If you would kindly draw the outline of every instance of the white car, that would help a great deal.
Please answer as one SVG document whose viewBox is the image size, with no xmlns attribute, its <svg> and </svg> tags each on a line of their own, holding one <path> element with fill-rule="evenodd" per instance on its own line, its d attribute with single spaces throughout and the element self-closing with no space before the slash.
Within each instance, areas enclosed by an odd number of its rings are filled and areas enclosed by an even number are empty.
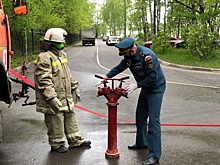
<svg viewBox="0 0 220 165">
<path fill-rule="evenodd" d="M 110 46 L 108 45 L 114 45 L 120 42 L 119 38 L 116 36 L 109 36 L 109 37 L 106 41 L 106 45 Z"/>
</svg>

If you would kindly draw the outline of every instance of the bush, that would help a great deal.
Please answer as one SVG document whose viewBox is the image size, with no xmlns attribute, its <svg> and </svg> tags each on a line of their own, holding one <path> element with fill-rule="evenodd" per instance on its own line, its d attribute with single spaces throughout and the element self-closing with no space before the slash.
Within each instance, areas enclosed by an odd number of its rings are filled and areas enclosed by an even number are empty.
<svg viewBox="0 0 220 165">
<path fill-rule="evenodd" d="M 216 37 L 217 35 L 213 32 L 211 32 L 210 28 L 205 25 L 201 25 L 197 26 L 193 26 L 185 28 L 184 35 L 185 36 L 187 36 L 187 48 L 189 53 L 194 56 L 197 56 L 202 59 L 209 59 L 214 58 L 218 53 L 219 55 L 218 44 L 216 43 L 217 39 Z"/>
<path fill-rule="evenodd" d="M 141 32 L 140 31 L 137 35 L 141 41 L 142 40 L 144 39 L 144 34 Z"/>
<path fill-rule="evenodd" d="M 152 41 L 153 43 L 151 47 L 154 52 L 157 53 L 163 54 L 164 53 L 168 51 L 171 46 L 169 42 L 169 38 L 171 38 L 167 35 L 165 34 L 167 33 L 159 33 L 159 34 L 153 37 Z"/>
</svg>

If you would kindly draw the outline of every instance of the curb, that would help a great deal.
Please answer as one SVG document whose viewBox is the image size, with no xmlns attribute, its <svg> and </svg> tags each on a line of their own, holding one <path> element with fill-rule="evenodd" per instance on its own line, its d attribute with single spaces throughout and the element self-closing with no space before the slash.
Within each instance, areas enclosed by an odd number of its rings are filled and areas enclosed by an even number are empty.
<svg viewBox="0 0 220 165">
<path fill-rule="evenodd" d="M 202 67 L 188 66 L 175 64 L 167 62 L 164 61 L 159 59 L 161 65 L 172 67 L 182 69 L 191 70 L 200 71 L 215 72 L 220 72 L 220 69 L 208 68 Z"/>
</svg>

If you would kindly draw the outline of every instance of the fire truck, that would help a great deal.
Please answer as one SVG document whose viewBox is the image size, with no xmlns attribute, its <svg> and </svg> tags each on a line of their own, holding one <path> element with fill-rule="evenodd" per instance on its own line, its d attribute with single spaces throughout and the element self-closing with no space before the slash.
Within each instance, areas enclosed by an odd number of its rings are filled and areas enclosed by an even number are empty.
<svg viewBox="0 0 220 165">
<path fill-rule="evenodd" d="M 29 81 L 23 81 L 25 80 L 25 76 L 17 73 L 13 71 L 10 67 L 11 61 L 11 57 L 14 53 L 11 49 L 11 42 L 10 29 L 8 17 L 4 12 L 3 4 L 2 0 L 0 0 L 0 23 L 1 21 L 0 28 L 0 101 L 5 103 L 9 105 L 9 108 L 12 102 L 17 100 L 23 96 L 27 98 L 28 87 L 34 88 L 33 84 L 26 83 Z M 27 14 L 27 9 L 26 0 L 13 0 L 12 4 L 15 16 Z M 13 82 L 20 83 L 22 86 L 22 90 L 17 93 L 13 93 L 12 88 L 12 84 Z M 0 109 L 0 142 L 2 142 L 2 113 Z M 12 78 L 12 76 L 10 77 L 11 74 L 13 74 L 17 77 L 16 78 Z"/>
</svg>

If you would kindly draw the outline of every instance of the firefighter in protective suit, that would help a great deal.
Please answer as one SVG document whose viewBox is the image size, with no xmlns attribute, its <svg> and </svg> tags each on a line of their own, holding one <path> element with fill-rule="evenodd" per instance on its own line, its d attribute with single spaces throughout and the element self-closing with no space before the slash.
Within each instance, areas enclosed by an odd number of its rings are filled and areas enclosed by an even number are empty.
<svg viewBox="0 0 220 165">
<path fill-rule="evenodd" d="M 78 81 L 73 78 L 70 72 L 67 62 L 67 57 L 64 51 L 63 52 L 65 40 L 64 36 L 68 34 L 64 29 L 58 28 L 50 28 L 46 33 L 42 44 L 42 48 L 43 52 L 41 52 L 35 61 L 35 70 L 34 75 L 36 91 L 36 111 L 45 114 L 45 123 L 47 127 L 48 131 L 47 133 L 51 150 L 60 153 L 67 152 L 67 147 L 65 147 L 65 138 L 68 140 L 69 148 L 84 147 L 90 147 L 91 141 L 85 139 L 80 132 L 74 109 L 74 103 L 80 100 L 80 94 Z"/>
</svg>

